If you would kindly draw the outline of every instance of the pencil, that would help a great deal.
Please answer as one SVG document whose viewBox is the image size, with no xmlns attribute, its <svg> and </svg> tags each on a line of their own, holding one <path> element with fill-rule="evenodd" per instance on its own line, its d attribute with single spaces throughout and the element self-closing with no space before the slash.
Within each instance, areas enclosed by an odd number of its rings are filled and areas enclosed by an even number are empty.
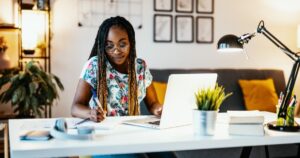
<svg viewBox="0 0 300 158">
<path fill-rule="evenodd" d="M 91 119 L 88 118 L 86 118 L 76 123 L 75 126 L 79 125 Z"/>
</svg>

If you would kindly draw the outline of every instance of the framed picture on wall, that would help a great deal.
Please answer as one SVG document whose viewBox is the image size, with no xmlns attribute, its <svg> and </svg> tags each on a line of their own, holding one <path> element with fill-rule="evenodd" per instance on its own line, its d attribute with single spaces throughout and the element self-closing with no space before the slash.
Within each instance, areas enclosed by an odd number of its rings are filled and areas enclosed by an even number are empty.
<svg viewBox="0 0 300 158">
<path fill-rule="evenodd" d="M 155 14 L 154 17 L 154 42 L 171 42 L 172 40 L 172 17 L 171 15 L 159 14 Z"/>
<path fill-rule="evenodd" d="M 204 17 L 198 16 L 196 19 L 196 42 L 199 43 L 213 43 L 214 37 L 213 39 L 214 33 L 214 24 L 213 17 Z"/>
<path fill-rule="evenodd" d="M 208 14 L 212 14 L 214 11 L 214 0 L 196 0 L 196 11 L 197 13 Z"/>
<path fill-rule="evenodd" d="M 190 43 L 194 41 L 194 31 L 193 33 L 194 27 L 193 16 L 191 16 L 179 15 L 175 17 L 175 41 L 179 43 Z"/>
<path fill-rule="evenodd" d="M 173 0 L 154 0 L 154 11 L 169 12 L 171 12 L 173 9 Z"/>
<path fill-rule="evenodd" d="M 176 0 L 175 6 L 176 10 L 176 12 L 185 13 L 192 13 L 193 11 L 193 0 Z"/>
<path fill-rule="evenodd" d="M 10 63 L 10 67 L 16 67 L 19 65 L 18 62 L 20 50 L 20 42 L 19 40 L 20 30 L 16 28 L 4 28 L 6 29 L 1 28 L 0 31 L 0 36 L 1 40 L 0 47 L 3 48 L 5 47 L 5 49 L 1 49 L 1 52 L 0 52 L 3 57 L 4 55 L 6 59 L 7 58 Z M 1 62 L 0 65 L 2 64 Z"/>
</svg>

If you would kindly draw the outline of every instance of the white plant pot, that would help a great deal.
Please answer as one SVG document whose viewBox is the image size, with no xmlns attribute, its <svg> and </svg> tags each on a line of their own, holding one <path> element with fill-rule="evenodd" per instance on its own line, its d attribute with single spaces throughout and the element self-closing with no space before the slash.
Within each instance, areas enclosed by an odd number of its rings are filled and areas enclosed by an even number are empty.
<svg viewBox="0 0 300 158">
<path fill-rule="evenodd" d="M 195 109 L 194 111 L 193 109 L 193 123 L 194 131 L 195 135 L 214 135 L 215 128 L 216 124 L 216 120 L 218 111 L 203 111 Z"/>
</svg>

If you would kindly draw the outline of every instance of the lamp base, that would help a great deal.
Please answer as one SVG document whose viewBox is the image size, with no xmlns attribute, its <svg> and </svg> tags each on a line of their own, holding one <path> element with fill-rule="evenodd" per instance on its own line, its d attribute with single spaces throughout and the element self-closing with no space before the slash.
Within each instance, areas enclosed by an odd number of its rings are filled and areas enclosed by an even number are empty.
<svg viewBox="0 0 300 158">
<path fill-rule="evenodd" d="M 290 132 L 296 132 L 300 131 L 300 127 L 298 123 L 295 122 L 294 126 L 278 126 L 276 121 L 271 122 L 267 123 L 267 125 L 268 129 L 273 130 L 279 131 Z"/>
<path fill-rule="evenodd" d="M 33 55 L 35 52 L 35 50 L 31 50 L 27 49 L 29 50 L 25 49 L 27 50 L 23 50 L 24 54 L 27 55 Z"/>
</svg>

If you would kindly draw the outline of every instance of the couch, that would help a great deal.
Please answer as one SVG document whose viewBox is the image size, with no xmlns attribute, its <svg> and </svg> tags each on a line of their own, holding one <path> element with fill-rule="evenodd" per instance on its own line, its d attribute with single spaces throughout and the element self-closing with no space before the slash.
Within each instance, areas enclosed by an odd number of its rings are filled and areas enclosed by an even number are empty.
<svg viewBox="0 0 300 158">
<path fill-rule="evenodd" d="M 273 79 L 277 95 L 285 89 L 285 79 L 284 74 L 282 70 L 266 69 L 150 69 L 150 71 L 153 76 L 153 81 L 162 82 L 167 82 L 169 75 L 175 73 L 218 73 L 217 83 L 225 88 L 225 93 L 232 92 L 234 94 L 223 102 L 220 108 L 220 112 L 225 112 L 228 110 L 246 110 L 243 97 L 242 91 L 238 83 L 238 79 L 245 79 L 249 80 L 254 79 L 264 79 L 271 78 Z M 179 157 L 219 157 L 239 157 L 241 152 L 242 148 L 231 148 L 229 149 L 218 149 L 206 150 L 184 151 L 176 151 L 175 154 Z M 287 145 L 274 145 L 268 147 L 270 157 L 286 157 L 293 156 L 297 155 L 298 145 L 292 144 Z M 265 148 L 262 146 L 252 148 L 251 157 L 259 158 L 260 157 L 265 157 Z M 147 115 L 148 113 L 143 102 L 141 104 L 141 114 Z"/>
</svg>

